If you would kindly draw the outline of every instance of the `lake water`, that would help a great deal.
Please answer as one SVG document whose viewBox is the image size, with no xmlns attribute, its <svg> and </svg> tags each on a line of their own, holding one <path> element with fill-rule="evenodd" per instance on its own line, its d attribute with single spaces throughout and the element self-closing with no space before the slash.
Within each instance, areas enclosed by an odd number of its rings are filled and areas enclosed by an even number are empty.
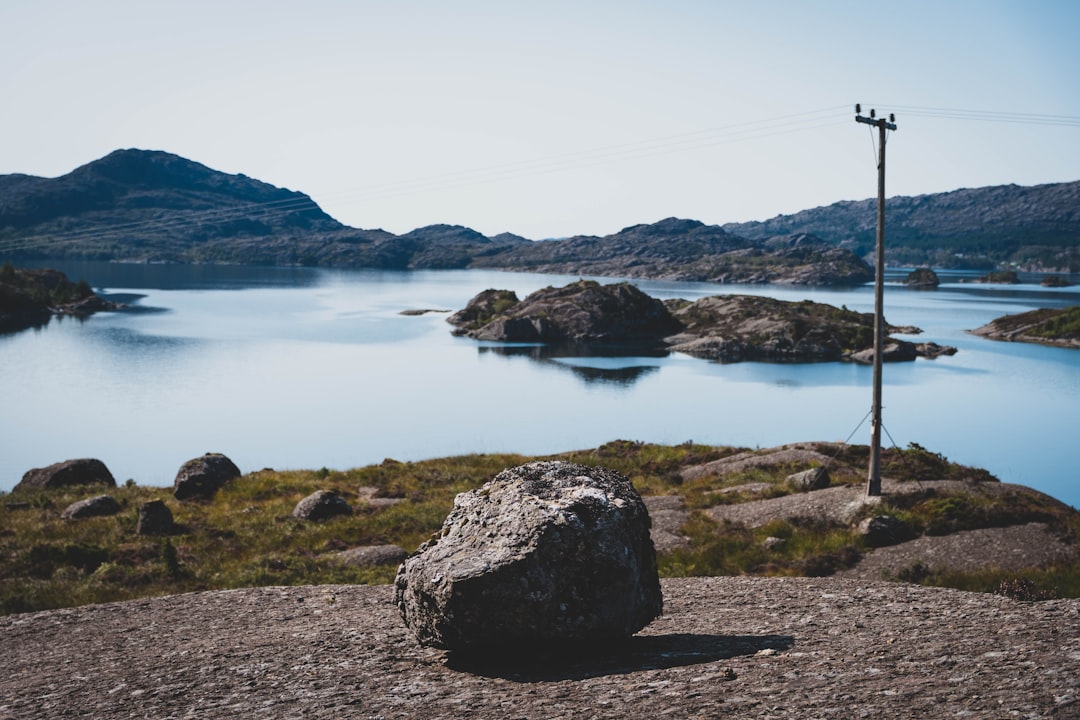
<svg viewBox="0 0 1080 720">
<path fill-rule="evenodd" d="M 200 267 L 54 263 L 75 279 L 84 278 L 102 293 L 132 302 L 132 311 L 98 314 L 85 321 L 55 319 L 42 329 L 0 336 L 0 489 L 10 489 L 26 470 L 69 458 L 98 457 L 119 481 L 166 487 L 185 460 L 212 451 L 227 453 L 243 470 L 357 467 L 390 459 L 414 460 L 476 452 L 548 453 L 593 447 L 614 439 L 763 447 L 804 440 L 870 442 L 871 367 L 852 364 L 718 364 L 681 355 L 620 357 L 554 357 L 537 347 L 508 347 L 451 336 L 445 313 L 402 315 L 408 309 L 457 310 L 484 288 L 511 288 L 521 297 L 538 288 L 574 281 L 578 277 L 477 271 L 380 272 L 277 268 Z M 953 276 L 936 291 L 914 291 L 895 284 L 886 287 L 886 316 L 890 323 L 923 327 L 921 338 L 959 347 L 956 356 L 884 366 L 885 445 L 916 442 L 957 462 L 984 467 L 1005 481 L 1024 483 L 1080 507 L 1075 443 L 1080 439 L 1080 351 L 986 340 L 964 332 L 1009 312 L 1080 304 L 1080 289 L 967 284 Z M 654 297 L 694 297 L 739 292 L 795 300 L 809 299 L 869 312 L 873 305 L 873 288 L 827 289 L 640 281 L 635 284 Z"/>
</svg>

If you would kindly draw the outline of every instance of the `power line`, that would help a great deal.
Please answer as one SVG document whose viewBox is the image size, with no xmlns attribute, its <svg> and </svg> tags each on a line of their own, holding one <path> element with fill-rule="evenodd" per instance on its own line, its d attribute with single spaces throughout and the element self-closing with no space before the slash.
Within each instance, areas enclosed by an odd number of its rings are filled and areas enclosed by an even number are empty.
<svg viewBox="0 0 1080 720">
<path fill-rule="evenodd" d="M 992 111 L 963 109 L 895 105 L 890 105 L 897 111 L 909 116 L 970 121 L 993 122 L 1034 125 L 1048 125 L 1068 127 L 1080 127 L 1080 116 Z"/>
</svg>

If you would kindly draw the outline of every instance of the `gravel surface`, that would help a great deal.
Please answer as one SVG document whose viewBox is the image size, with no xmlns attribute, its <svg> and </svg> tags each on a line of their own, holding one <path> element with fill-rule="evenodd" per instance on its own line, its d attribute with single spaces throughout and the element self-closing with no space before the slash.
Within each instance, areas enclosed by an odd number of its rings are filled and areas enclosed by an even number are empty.
<svg viewBox="0 0 1080 720">
<path fill-rule="evenodd" d="M 461 718 L 844 718 L 1080 718 L 1080 599 L 1024 603 L 1000 596 L 854 579 L 724 577 L 664 580 L 665 614 L 636 637 L 618 647 L 595 647 L 562 656 L 529 652 L 496 658 L 464 658 L 419 648 L 399 618 L 389 586 L 314 586 L 209 592 L 0 617 L 0 718 Z"/>
</svg>

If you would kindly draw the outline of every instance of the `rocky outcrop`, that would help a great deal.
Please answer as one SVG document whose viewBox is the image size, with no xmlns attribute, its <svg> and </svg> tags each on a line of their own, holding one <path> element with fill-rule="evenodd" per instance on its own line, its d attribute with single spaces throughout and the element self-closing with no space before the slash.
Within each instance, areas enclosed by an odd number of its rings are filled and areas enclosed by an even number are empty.
<svg viewBox="0 0 1080 720">
<path fill-rule="evenodd" d="M 408 557 L 409 552 L 397 545 L 390 544 L 384 545 L 360 546 L 339 552 L 336 556 L 339 561 L 345 564 L 357 567 L 365 567 L 399 565 Z"/>
<path fill-rule="evenodd" d="M 480 489 L 458 495 L 439 536 L 423 545 L 401 565 L 395 584 L 395 600 L 403 619 L 422 645 L 454 650 L 497 648 L 528 652 L 529 648 L 567 645 L 629 637 L 661 613 L 662 603 L 647 509 L 630 482 L 612 470 L 561 462 L 537 462 L 505 470 Z"/>
<path fill-rule="evenodd" d="M 933 289 L 938 287 L 940 283 L 939 277 L 936 272 L 930 268 L 917 268 L 909 273 L 906 277 L 904 283 L 908 287 L 920 289 Z"/>
<path fill-rule="evenodd" d="M 94 517 L 115 515 L 120 512 L 121 507 L 115 499 L 108 495 L 100 495 L 75 502 L 70 505 L 60 514 L 63 519 L 80 519 Z"/>
<path fill-rule="evenodd" d="M 873 343 L 873 316 L 810 301 L 793 303 L 760 296 L 730 295 L 703 298 L 692 303 L 677 301 L 669 303 L 674 315 L 686 329 L 667 339 L 672 350 L 707 359 L 734 362 L 749 360 L 804 362 L 841 360 Z"/>
<path fill-rule="evenodd" d="M 314 521 L 320 521 L 340 516 L 351 515 L 353 511 L 347 501 L 334 491 L 320 490 L 304 498 L 296 505 L 293 511 L 293 516 L 299 519 Z"/>
<path fill-rule="evenodd" d="M 136 531 L 137 535 L 170 535 L 175 529 L 173 514 L 163 500 L 154 500 L 142 504 L 139 509 Z"/>
<path fill-rule="evenodd" d="M 63 272 L 51 269 L 31 269 L 15 268 L 11 265 L 0 266 L 0 333 L 17 331 L 46 325 L 53 316 L 62 315 L 85 317 L 97 312 L 119 310 L 121 306 L 97 296 L 86 282 L 72 283 Z"/>
<path fill-rule="evenodd" d="M 95 485 L 116 486 L 116 481 L 103 462 L 97 459 L 88 458 L 67 460 L 42 468 L 37 468 L 27 471 L 19 483 L 15 486 L 14 491 L 33 489 L 49 489 L 74 486 Z"/>
<path fill-rule="evenodd" d="M 207 500 L 212 498 L 222 486 L 241 475 L 240 470 L 228 457 L 219 453 L 207 453 L 206 455 L 185 462 L 178 471 L 174 481 L 174 497 L 179 500 Z"/>
<path fill-rule="evenodd" d="M 594 281 L 581 280 L 561 288 L 548 287 L 532 293 L 523 301 L 515 302 L 516 296 L 508 291 L 488 290 L 474 298 L 464 310 L 451 316 L 447 321 L 456 326 L 454 333 L 479 339 L 511 342 L 651 344 L 680 327 L 660 301 L 650 297 L 629 283 L 602 285 Z"/>
<path fill-rule="evenodd" d="M 995 340 L 1036 343 L 1068 348 L 1080 348 L 1080 305 L 1064 308 L 1044 308 L 1017 314 L 999 317 L 987 324 L 971 331 L 973 334 Z"/>
<path fill-rule="evenodd" d="M 817 490 L 829 487 L 831 480 L 828 470 L 825 466 L 820 466 L 789 475 L 786 479 L 787 484 L 796 490 L 801 491 L 808 491 Z"/>
<path fill-rule="evenodd" d="M 862 362 L 873 350 L 873 315 L 808 301 L 787 302 L 766 297 L 739 295 L 705 297 L 694 302 L 675 299 L 662 304 L 629 284 L 604 285 L 583 280 L 561 288 L 544 288 L 519 301 L 513 291 L 488 289 L 474 297 L 465 308 L 447 319 L 455 327 L 454 334 L 492 341 L 560 344 L 565 343 L 623 345 L 639 351 L 642 346 L 662 347 L 706 359 L 728 362 L 748 361 L 815 362 L 853 359 Z M 890 339 L 885 360 L 911 360 L 955 352 L 953 348 Z M 918 333 L 918 328 L 890 328 L 907 333 Z"/>
</svg>

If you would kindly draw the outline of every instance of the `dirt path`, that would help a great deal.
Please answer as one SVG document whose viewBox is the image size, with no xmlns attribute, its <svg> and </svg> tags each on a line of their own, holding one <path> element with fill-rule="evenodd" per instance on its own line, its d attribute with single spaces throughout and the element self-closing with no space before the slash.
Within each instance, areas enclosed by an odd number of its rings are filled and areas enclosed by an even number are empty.
<svg viewBox="0 0 1080 720">
<path fill-rule="evenodd" d="M 663 580 L 666 613 L 626 645 L 558 658 L 531 656 L 472 662 L 417 647 L 396 613 L 390 586 L 315 586 L 202 593 L 0 617 L 0 718 L 364 718 L 603 718 L 607 717 L 744 718 L 1080 718 L 1080 599 L 1023 604 L 1003 597 L 916 586 L 845 579 L 727 578 Z"/>
</svg>

